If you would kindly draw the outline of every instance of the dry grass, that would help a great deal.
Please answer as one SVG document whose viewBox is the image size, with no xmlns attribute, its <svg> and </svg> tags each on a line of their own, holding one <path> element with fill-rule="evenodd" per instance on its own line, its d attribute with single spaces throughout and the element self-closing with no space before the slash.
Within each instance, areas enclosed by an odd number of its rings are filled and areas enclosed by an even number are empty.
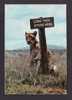
<svg viewBox="0 0 72 100">
<path fill-rule="evenodd" d="M 29 66 L 29 58 L 30 60 L 28 52 L 20 51 L 19 52 L 15 51 L 16 52 L 12 51 L 10 52 L 8 51 L 6 52 L 5 53 L 5 94 L 64 94 L 67 87 L 67 72 L 66 57 L 65 51 L 61 54 L 60 50 L 57 54 L 57 52 L 54 52 L 53 56 L 51 58 L 51 62 L 52 64 L 56 64 L 58 68 L 58 76 L 56 77 L 49 75 L 35 75 L 34 72 L 30 72 L 31 70 L 31 68 Z"/>
<path fill-rule="evenodd" d="M 35 86 L 26 84 L 22 85 L 24 84 L 12 84 L 14 85 L 10 85 L 7 90 L 6 93 L 8 95 L 20 94 L 18 95 L 22 94 L 20 95 L 29 94 L 35 95 L 38 94 L 42 94 L 40 95 L 45 94 L 66 94 L 66 91 L 64 89 L 60 88 L 52 88 L 48 87 L 46 88 L 39 86 Z"/>
</svg>

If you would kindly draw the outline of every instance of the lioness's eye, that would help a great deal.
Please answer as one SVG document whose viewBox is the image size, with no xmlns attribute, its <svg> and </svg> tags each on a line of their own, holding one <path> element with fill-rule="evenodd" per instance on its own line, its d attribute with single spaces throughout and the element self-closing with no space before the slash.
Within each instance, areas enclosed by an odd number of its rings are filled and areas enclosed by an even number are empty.
<svg viewBox="0 0 72 100">
<path fill-rule="evenodd" d="M 35 40 L 35 38 L 32 38 L 32 40 Z"/>
</svg>

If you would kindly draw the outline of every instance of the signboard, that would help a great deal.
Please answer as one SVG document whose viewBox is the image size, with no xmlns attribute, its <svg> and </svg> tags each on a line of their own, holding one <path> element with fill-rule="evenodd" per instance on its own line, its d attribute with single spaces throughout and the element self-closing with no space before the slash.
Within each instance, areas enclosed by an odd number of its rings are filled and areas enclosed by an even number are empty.
<svg viewBox="0 0 72 100">
<path fill-rule="evenodd" d="M 31 19 L 30 20 L 30 25 L 31 29 L 40 28 L 50 27 L 54 27 L 54 17 L 48 17 L 44 18 L 40 17 L 41 18 Z"/>
</svg>

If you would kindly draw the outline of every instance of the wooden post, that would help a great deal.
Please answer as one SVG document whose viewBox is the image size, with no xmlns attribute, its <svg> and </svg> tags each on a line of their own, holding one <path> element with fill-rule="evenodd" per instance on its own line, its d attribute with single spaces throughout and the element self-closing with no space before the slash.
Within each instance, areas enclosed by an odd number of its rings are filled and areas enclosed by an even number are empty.
<svg viewBox="0 0 72 100">
<path fill-rule="evenodd" d="M 41 67 L 42 73 L 47 74 L 48 74 L 49 69 L 48 68 L 48 57 L 47 48 L 46 41 L 45 32 L 45 28 L 39 28 L 39 36 L 40 42 L 41 54 Z"/>
<path fill-rule="evenodd" d="M 46 41 L 45 32 L 45 28 L 48 27 L 54 27 L 54 17 L 48 17 L 44 18 L 40 17 L 41 18 L 31 19 L 30 20 L 30 25 L 31 29 L 37 29 L 38 27 L 39 33 L 40 46 L 41 50 L 41 67 L 40 65 L 42 72 L 42 73 L 46 74 L 47 73 L 48 75 L 49 69 L 49 63 L 47 49 Z"/>
</svg>

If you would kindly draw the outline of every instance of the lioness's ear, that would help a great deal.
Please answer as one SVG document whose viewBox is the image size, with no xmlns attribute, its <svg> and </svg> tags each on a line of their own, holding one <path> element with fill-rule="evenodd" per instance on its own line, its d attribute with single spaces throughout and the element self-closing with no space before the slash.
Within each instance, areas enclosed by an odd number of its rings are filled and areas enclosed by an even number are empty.
<svg viewBox="0 0 72 100">
<path fill-rule="evenodd" d="M 27 35 L 27 32 L 25 32 L 25 35 Z"/>
<path fill-rule="evenodd" d="M 37 35 L 37 31 L 34 31 L 33 35 L 34 33 L 35 37 Z"/>
</svg>

